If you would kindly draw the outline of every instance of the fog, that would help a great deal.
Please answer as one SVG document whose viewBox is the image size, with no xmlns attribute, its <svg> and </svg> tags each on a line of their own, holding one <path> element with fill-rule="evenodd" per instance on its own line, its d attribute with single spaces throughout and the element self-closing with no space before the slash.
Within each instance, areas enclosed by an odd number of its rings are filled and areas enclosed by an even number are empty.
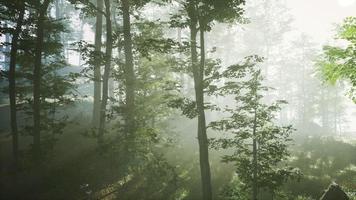
<svg viewBox="0 0 356 200">
<path fill-rule="evenodd" d="M 0 199 L 81 199 L 164 200 L 168 199 L 207 200 L 267 200 L 356 199 L 356 73 L 355 66 L 356 0 L 274 0 L 175 0 L 171 1 L 157 0 L 66 0 L 18 1 L 0 0 L 0 89 Z"/>
</svg>

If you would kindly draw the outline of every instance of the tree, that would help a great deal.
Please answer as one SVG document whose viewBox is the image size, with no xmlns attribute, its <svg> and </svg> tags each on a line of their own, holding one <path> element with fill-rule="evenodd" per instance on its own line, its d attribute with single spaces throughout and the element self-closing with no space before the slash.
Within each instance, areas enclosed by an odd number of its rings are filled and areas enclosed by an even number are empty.
<svg viewBox="0 0 356 200">
<path fill-rule="evenodd" d="M 23 30 L 22 39 L 19 44 L 18 61 L 17 86 L 19 102 L 21 102 L 18 107 L 27 114 L 32 116 L 33 124 L 25 124 L 23 129 L 24 133 L 29 134 L 33 137 L 32 151 L 35 162 L 39 165 L 41 158 L 55 145 L 57 134 L 61 134 L 65 126 L 68 119 L 66 115 L 58 115 L 58 108 L 71 103 L 75 98 L 74 85 L 73 83 L 77 75 L 62 69 L 68 66 L 65 62 L 62 53 L 61 55 L 63 45 L 60 42 L 60 34 L 66 30 L 61 21 L 55 19 L 47 12 L 51 2 L 50 0 L 41 2 L 28 2 L 28 14 L 26 18 L 26 25 Z M 63 73 L 59 74 L 60 69 Z"/>
<path fill-rule="evenodd" d="M 40 128 L 41 121 L 40 123 L 41 118 L 40 114 L 41 110 L 40 104 L 41 92 L 41 78 L 42 58 L 44 38 L 44 25 L 46 18 L 48 8 L 51 1 L 49 0 L 45 0 L 42 4 L 38 5 L 37 12 L 38 17 L 36 27 L 37 27 L 36 36 L 35 56 L 33 72 L 33 121 L 34 125 L 33 134 L 33 139 L 34 153 L 35 159 L 38 163 L 41 153 L 41 148 L 40 136 L 41 126 Z"/>
<path fill-rule="evenodd" d="M 123 23 L 124 48 L 125 56 L 125 66 L 124 70 L 125 82 L 125 95 L 126 93 L 125 104 L 125 133 L 129 137 L 133 137 L 135 130 L 135 77 L 133 60 L 132 43 L 131 29 L 130 14 L 131 2 L 128 0 L 122 0 L 121 3 L 122 3 Z"/>
<path fill-rule="evenodd" d="M 260 188 L 266 188 L 270 190 L 272 194 L 291 176 L 293 175 L 294 169 L 287 166 L 281 166 L 282 161 L 286 159 L 289 154 L 287 148 L 290 134 L 293 130 L 291 126 L 279 126 L 274 123 L 276 113 L 280 108 L 284 101 L 278 101 L 270 105 L 263 103 L 263 97 L 268 88 L 262 85 L 261 70 L 255 68 L 255 64 L 262 60 L 257 57 L 249 57 L 245 63 L 240 65 L 233 65 L 216 77 L 224 77 L 230 80 L 217 90 L 220 95 L 233 95 L 235 101 L 234 108 L 228 107 L 224 110 L 231 115 L 225 119 L 212 122 L 210 125 L 213 129 L 230 133 L 231 135 L 223 138 L 219 138 L 211 140 L 211 144 L 214 148 L 221 149 L 229 149 L 233 150 L 233 154 L 223 156 L 223 162 L 233 162 L 236 167 L 238 176 L 252 192 L 252 199 L 256 200 L 258 192 Z"/>
<path fill-rule="evenodd" d="M 94 126 L 94 128 L 98 128 L 98 123 L 100 120 L 100 112 L 101 92 L 101 66 L 100 68 L 101 63 L 100 59 L 97 60 L 93 62 L 95 62 L 94 69 L 94 96 L 93 109 L 93 113 L 92 122 Z M 102 16 L 103 4 L 103 0 L 97 0 L 97 9 L 95 27 L 95 50 L 99 56 L 101 53 L 102 41 Z"/>
<path fill-rule="evenodd" d="M 205 61 L 206 63 L 205 54 L 205 32 L 211 30 L 212 23 L 216 21 L 223 22 L 230 22 L 240 18 L 243 13 L 243 9 L 241 7 L 245 2 L 244 0 L 224 1 L 219 1 L 199 0 L 197 1 L 184 1 L 182 4 L 183 8 L 183 12 L 173 15 L 171 19 L 171 26 L 174 27 L 182 27 L 180 28 L 188 27 L 190 31 L 190 51 L 191 71 L 193 74 L 195 94 L 195 99 L 198 121 L 198 128 L 197 132 L 199 145 L 199 152 L 202 188 L 202 198 L 208 200 L 212 199 L 211 177 L 209 160 L 208 139 L 206 129 L 204 91 L 205 87 L 204 83 Z M 197 36 L 200 32 L 200 63 L 198 60 L 198 55 Z M 187 20 L 183 18 L 183 13 L 187 16 Z"/>
<path fill-rule="evenodd" d="M 126 190 L 120 197 L 128 199 L 175 199 L 178 193 L 177 185 L 179 178 L 176 174 L 175 167 L 169 165 L 161 154 L 163 148 L 167 145 L 171 145 L 169 141 L 172 139 L 172 131 L 168 126 L 172 109 L 168 108 L 167 102 L 173 93 L 177 93 L 173 75 L 171 71 L 173 63 L 167 51 L 170 52 L 172 41 L 164 38 L 163 24 L 143 20 L 138 15 L 133 24 L 132 34 L 132 53 L 133 59 L 139 67 L 135 68 L 135 131 L 128 135 L 126 124 L 122 117 L 126 116 L 125 105 L 120 101 L 125 101 L 125 99 L 118 99 L 115 94 L 110 100 L 111 105 L 107 112 L 111 123 L 111 126 L 114 130 L 105 142 L 104 149 L 104 155 L 113 155 L 115 161 L 117 161 L 121 169 L 121 173 L 133 177 L 128 184 L 132 184 L 129 189 L 123 187 L 118 190 Z M 115 60 L 117 65 L 112 68 L 112 76 L 118 84 L 113 94 L 124 93 L 127 89 L 125 84 L 126 78 L 125 72 L 126 68 L 121 60 Z M 130 188 L 135 188 L 141 191 L 140 193 L 131 193 Z"/>
<path fill-rule="evenodd" d="M 356 103 L 356 68 L 354 67 L 356 64 L 355 46 L 356 44 L 356 17 L 349 17 L 344 20 L 342 25 L 340 26 L 336 38 L 342 40 L 346 42 L 346 47 L 330 46 L 324 46 L 324 51 L 322 57 L 318 63 L 319 69 L 327 81 L 334 84 L 337 81 L 342 80 L 346 80 L 351 84 L 348 96 Z"/>
<path fill-rule="evenodd" d="M 16 169 L 18 166 L 18 137 L 17 113 L 16 96 L 16 73 L 17 57 L 18 45 L 20 37 L 22 30 L 22 25 L 24 24 L 25 2 L 21 1 L 15 1 L 7 4 L 0 2 L 9 8 L 9 12 L 14 11 L 10 16 L 14 15 L 16 19 L 16 25 L 13 31 L 12 36 L 10 55 L 9 72 L 9 78 L 8 76 L 9 84 L 9 90 L 10 112 L 10 118 L 12 137 L 12 147 L 13 149 L 14 165 Z"/>
<path fill-rule="evenodd" d="M 102 143 L 103 139 L 104 129 L 106 121 L 106 109 L 108 98 L 108 85 L 110 73 L 112 54 L 112 50 L 113 46 L 111 17 L 110 4 L 110 0 L 105 0 L 106 20 L 106 49 L 105 62 L 105 66 L 103 80 L 102 101 L 101 100 L 100 117 L 99 129 L 98 138 L 99 144 Z"/>
</svg>

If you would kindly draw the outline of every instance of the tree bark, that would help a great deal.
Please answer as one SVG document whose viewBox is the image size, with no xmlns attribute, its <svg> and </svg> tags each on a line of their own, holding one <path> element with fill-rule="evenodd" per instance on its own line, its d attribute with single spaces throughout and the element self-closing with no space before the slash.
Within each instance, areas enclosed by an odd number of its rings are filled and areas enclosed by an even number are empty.
<svg viewBox="0 0 356 200">
<path fill-rule="evenodd" d="M 9 67 L 8 65 L 10 61 L 10 59 L 8 55 L 5 55 L 5 60 L 6 66 L 5 64 L 5 69 L 8 70 L 7 68 Z M 10 33 L 5 33 L 5 41 L 7 44 L 10 43 Z M 6 50 L 4 51 L 8 53 L 12 50 L 10 50 L 10 46 L 8 45 L 6 45 L 4 50 Z M 5 21 L 5 28 L 8 28 L 8 25 Z"/>
<path fill-rule="evenodd" d="M 208 139 L 206 129 L 206 122 L 204 104 L 204 90 L 203 86 L 204 82 L 205 55 L 205 44 L 204 31 L 200 23 L 200 40 L 201 56 L 200 63 L 199 76 L 195 75 L 194 79 L 198 79 L 198 83 L 197 83 L 195 88 L 196 94 L 196 100 L 198 112 L 198 138 L 199 142 L 200 160 L 201 176 L 203 184 L 203 198 L 208 200 L 212 199 L 212 195 L 211 176 L 209 158 L 209 152 Z"/>
<path fill-rule="evenodd" d="M 135 78 L 133 61 L 132 44 L 131 32 L 130 15 L 130 5 L 129 0 L 122 0 L 123 22 L 124 41 L 125 63 L 124 73 L 126 86 L 125 90 L 126 94 L 125 117 L 125 132 L 126 136 L 133 137 L 135 129 L 135 119 L 134 115 L 135 111 Z"/>
<path fill-rule="evenodd" d="M 252 200 L 257 200 L 258 191 L 257 178 L 257 162 L 258 164 L 257 157 L 257 138 L 256 134 L 257 122 L 257 110 L 255 107 L 254 113 L 253 130 L 253 164 L 252 162 L 253 166 L 253 170 L 252 187 Z M 256 90 L 255 92 L 257 92 Z M 257 102 L 257 99 L 256 100 Z"/>
<path fill-rule="evenodd" d="M 55 12 L 56 18 L 57 20 L 61 18 L 60 6 L 60 2 L 59 1 L 61 0 L 56 0 L 55 3 Z"/>
<path fill-rule="evenodd" d="M 195 5 L 190 4 L 188 13 L 191 21 L 190 28 L 191 52 L 192 71 L 193 71 L 194 82 L 196 101 L 198 116 L 198 137 L 199 147 L 200 169 L 201 173 L 202 193 L 202 198 L 205 200 L 211 200 L 212 198 L 211 176 L 209 160 L 208 142 L 206 130 L 206 123 L 204 105 L 204 96 L 203 87 L 205 60 L 204 37 L 204 31 L 202 26 L 200 24 L 200 38 L 201 52 L 201 56 L 200 65 L 198 62 L 197 44 L 196 39 L 198 31 L 197 26 L 198 21 L 195 13 L 196 13 Z"/>
<path fill-rule="evenodd" d="M 9 72 L 9 91 L 10 111 L 10 115 L 12 138 L 12 143 L 14 162 L 14 166 L 16 170 L 18 166 L 18 129 L 17 125 L 16 98 L 16 64 L 17 60 L 16 59 L 17 55 L 18 45 L 19 36 L 21 32 L 21 28 L 23 24 L 24 14 L 25 10 L 25 6 L 24 3 L 21 3 L 21 8 L 20 8 L 16 26 L 15 31 L 12 38 L 11 47 L 10 57 Z"/>
<path fill-rule="evenodd" d="M 110 5 L 110 0 L 105 0 L 106 16 L 106 39 L 107 37 L 106 44 L 106 53 L 105 57 L 106 57 L 104 72 L 103 79 L 103 86 L 102 99 L 100 111 L 100 121 L 98 139 L 99 144 L 102 144 L 103 140 L 103 136 L 105 127 L 106 119 L 106 109 L 108 97 L 108 85 L 110 73 L 112 52 L 112 47 L 113 43 L 112 38 L 112 26 L 111 22 Z"/>
<path fill-rule="evenodd" d="M 33 143 L 34 157 L 36 162 L 38 163 L 40 158 L 41 152 L 41 148 L 40 133 L 41 129 L 40 124 L 40 108 L 41 86 L 40 88 L 41 83 L 41 79 L 42 57 L 44 38 L 44 23 L 46 15 L 50 0 L 45 0 L 41 6 L 39 10 L 38 16 L 37 27 L 35 53 L 34 65 L 33 76 L 33 121 L 34 125 L 33 130 Z"/>
<path fill-rule="evenodd" d="M 94 94 L 93 111 L 93 115 L 92 120 L 93 128 L 98 128 L 100 123 L 100 114 L 101 94 L 101 69 L 100 62 L 99 60 L 95 63 L 94 68 Z M 103 16 L 101 12 L 103 9 L 103 0 L 97 0 L 97 9 L 100 10 L 100 11 L 97 11 L 96 18 L 95 42 L 95 52 L 100 53 L 101 53 L 102 39 L 102 25 L 103 27 L 102 20 L 102 16 Z"/>
<path fill-rule="evenodd" d="M 117 10 L 119 7 L 119 3 L 117 0 L 116 5 L 113 6 L 115 7 L 112 11 L 112 20 L 114 24 L 114 26 L 115 32 L 119 32 L 121 27 L 120 26 L 118 19 L 115 17 L 118 15 L 119 11 Z M 119 43 L 115 46 L 117 47 L 116 52 L 117 50 L 117 60 L 121 60 L 122 58 L 122 44 Z M 121 92 L 120 91 L 117 95 L 118 101 L 121 107 L 121 102 L 123 98 L 123 96 Z M 114 95 L 115 87 L 116 86 L 114 82 L 112 90 L 112 95 Z M 120 63 L 115 63 L 118 65 L 120 65 Z M 117 81 L 116 84 L 118 84 Z"/>
</svg>

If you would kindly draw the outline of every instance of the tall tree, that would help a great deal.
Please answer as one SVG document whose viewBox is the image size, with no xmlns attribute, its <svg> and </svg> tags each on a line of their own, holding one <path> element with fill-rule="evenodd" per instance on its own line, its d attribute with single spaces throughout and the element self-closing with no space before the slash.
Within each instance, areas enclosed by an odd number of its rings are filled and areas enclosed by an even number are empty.
<svg viewBox="0 0 356 200">
<path fill-rule="evenodd" d="M 37 13 L 38 17 L 36 27 L 37 28 L 36 33 L 36 38 L 35 55 L 33 73 L 33 121 L 34 125 L 33 132 L 33 140 L 34 156 L 36 161 L 38 162 L 40 158 L 41 152 L 41 143 L 40 134 L 41 130 L 40 115 L 41 110 L 40 106 L 41 90 L 41 78 L 42 58 L 44 39 L 44 25 L 46 18 L 48 8 L 51 1 L 49 0 L 45 0 L 41 5 L 40 3 Z"/>
<path fill-rule="evenodd" d="M 106 44 L 105 65 L 103 78 L 103 82 L 102 99 L 100 111 L 100 122 L 98 138 L 99 143 L 102 143 L 106 119 L 106 109 L 108 97 L 108 86 L 110 73 L 112 54 L 113 43 L 112 34 L 112 30 L 111 13 L 110 8 L 111 10 L 110 4 L 110 0 L 105 0 L 106 20 Z"/>
<path fill-rule="evenodd" d="M 208 140 L 206 130 L 206 121 L 205 116 L 204 101 L 203 74 L 205 61 L 204 38 L 204 31 L 201 31 L 201 58 L 200 65 L 198 61 L 197 44 L 196 40 L 198 31 L 198 18 L 197 13 L 196 6 L 192 1 L 188 5 L 188 15 L 191 20 L 189 26 L 190 31 L 191 53 L 191 64 L 193 73 L 195 93 L 195 97 L 196 101 L 198 117 L 198 135 L 199 149 L 200 167 L 203 199 L 212 200 L 211 174 L 210 169 L 209 159 Z"/>
<path fill-rule="evenodd" d="M 94 126 L 94 128 L 97 128 L 99 124 L 100 118 L 100 112 L 101 92 L 101 63 L 100 59 L 96 59 L 94 65 L 94 93 L 93 112 L 92 123 Z M 95 50 L 96 54 L 101 54 L 102 38 L 102 30 L 103 26 L 102 21 L 102 17 L 103 15 L 101 11 L 103 10 L 103 0 L 97 0 L 96 23 L 95 21 Z"/>
<path fill-rule="evenodd" d="M 205 66 L 205 32 L 210 31 L 213 21 L 227 22 L 231 22 L 238 19 L 242 16 L 243 12 L 242 6 L 245 2 L 244 0 L 224 1 L 196 0 L 198 1 L 187 1 L 183 2 L 183 10 L 187 13 L 188 19 L 184 21 L 183 16 L 182 18 L 183 13 L 173 15 L 171 22 L 172 26 L 181 27 L 188 27 L 190 31 L 190 36 L 191 70 L 193 74 L 195 94 L 195 98 L 198 120 L 198 128 L 197 132 L 199 145 L 199 152 L 202 189 L 202 198 L 208 200 L 212 199 L 211 175 L 210 170 L 209 158 L 208 139 L 206 129 L 205 109 L 204 90 L 206 86 L 204 78 Z M 197 36 L 200 32 L 200 62 L 198 61 L 197 42 Z"/>
<path fill-rule="evenodd" d="M 215 139 L 211 141 L 212 147 L 233 150 L 232 154 L 223 156 L 223 162 L 234 162 L 237 169 L 236 174 L 252 192 L 251 196 L 253 200 L 257 200 L 258 194 L 261 188 L 269 189 L 272 194 L 290 177 L 295 175 L 296 170 L 288 166 L 282 164 L 282 161 L 288 157 L 289 153 L 287 148 L 290 134 L 293 130 L 291 126 L 279 126 L 274 123 L 276 112 L 280 109 L 280 105 L 285 101 L 278 101 L 270 105 L 263 103 L 263 98 L 268 88 L 261 84 L 262 78 L 260 69 L 256 70 L 253 63 L 260 61 L 250 57 L 245 64 L 231 66 L 219 76 L 234 80 L 227 83 L 218 89 L 224 95 L 229 94 L 234 96 L 235 103 L 232 107 L 228 107 L 224 110 L 232 115 L 228 117 L 210 124 L 213 129 L 231 133 L 231 136 Z"/>
<path fill-rule="evenodd" d="M 125 89 L 126 96 L 125 103 L 125 133 L 130 137 L 134 133 L 135 129 L 135 114 L 134 116 L 135 110 L 135 79 L 133 59 L 132 44 L 131 26 L 130 17 L 130 9 L 131 5 L 129 0 L 122 0 L 121 3 L 122 3 L 123 25 L 124 42 L 125 64 L 124 70 L 125 84 L 126 88 Z"/>
<path fill-rule="evenodd" d="M 12 136 L 12 147 L 13 149 L 14 165 L 16 169 L 18 165 L 18 130 L 17 119 L 16 88 L 16 75 L 17 55 L 20 37 L 22 31 L 22 27 L 24 23 L 25 3 L 24 1 L 14 1 L 6 5 L 9 9 L 13 8 L 14 13 L 13 14 L 16 19 L 15 21 L 16 25 L 12 33 L 12 37 L 10 55 L 9 70 L 9 74 L 8 78 L 9 82 L 9 91 L 10 113 L 10 120 Z"/>
</svg>

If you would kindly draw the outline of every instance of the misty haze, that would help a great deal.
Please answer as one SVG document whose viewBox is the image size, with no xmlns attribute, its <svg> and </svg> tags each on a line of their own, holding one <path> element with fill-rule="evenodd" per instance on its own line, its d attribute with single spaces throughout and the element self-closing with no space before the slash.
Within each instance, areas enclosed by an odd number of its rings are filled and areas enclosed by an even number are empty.
<svg viewBox="0 0 356 200">
<path fill-rule="evenodd" d="M 7 200 L 356 200 L 356 0 L 113 0 L 0 0 L 0 200 Z"/>
</svg>

